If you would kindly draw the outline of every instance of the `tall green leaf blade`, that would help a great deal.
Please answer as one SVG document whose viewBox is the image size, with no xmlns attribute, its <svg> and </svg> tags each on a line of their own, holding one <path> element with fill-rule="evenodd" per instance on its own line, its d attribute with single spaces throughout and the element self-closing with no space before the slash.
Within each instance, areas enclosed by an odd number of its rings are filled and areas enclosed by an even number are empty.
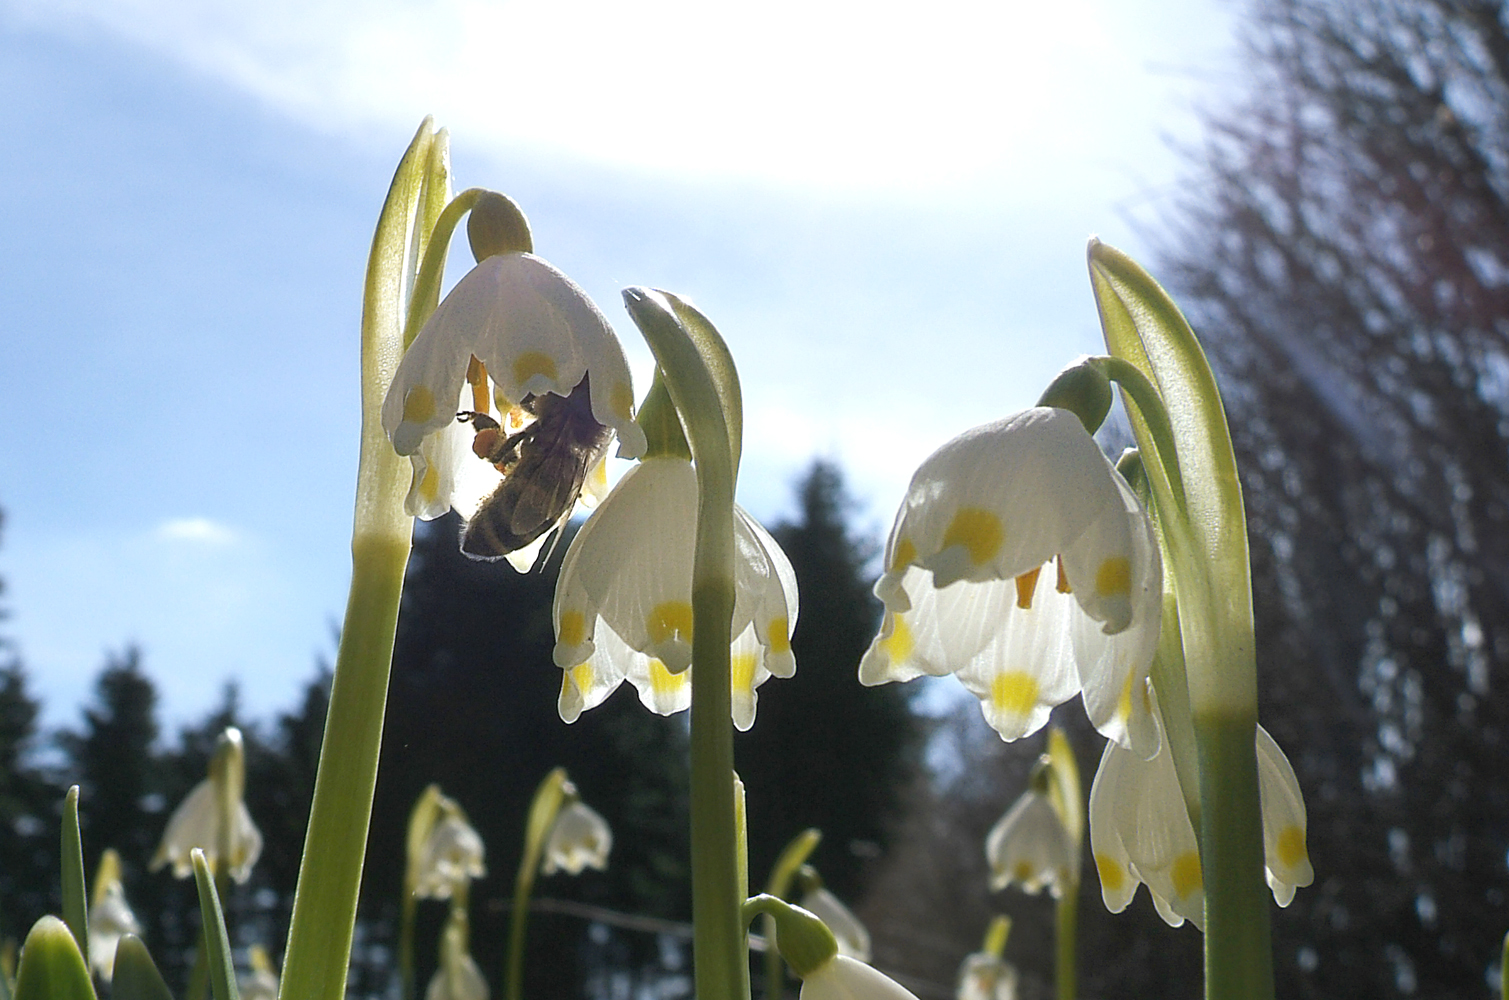
<svg viewBox="0 0 1509 1000">
<path fill-rule="evenodd" d="M 143 942 L 136 935 L 128 934 L 122 937 L 117 948 L 111 983 L 111 1000 L 173 1000 L 172 995 Z"/>
<path fill-rule="evenodd" d="M 23 946 L 17 978 L 15 1000 L 96 1000 L 87 965 L 72 933 L 64 922 L 53 916 L 43 916 L 31 929 Z"/>
</svg>

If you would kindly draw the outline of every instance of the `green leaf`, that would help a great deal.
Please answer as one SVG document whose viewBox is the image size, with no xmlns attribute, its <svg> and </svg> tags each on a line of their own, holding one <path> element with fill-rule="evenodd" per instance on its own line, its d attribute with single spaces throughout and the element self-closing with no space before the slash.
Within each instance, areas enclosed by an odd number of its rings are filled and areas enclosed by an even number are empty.
<svg viewBox="0 0 1509 1000">
<path fill-rule="evenodd" d="M 136 935 L 128 934 L 122 937 L 117 948 L 111 984 L 111 1000 L 173 1000 L 172 995 L 143 942 Z"/>
<path fill-rule="evenodd" d="M 61 848 L 62 896 L 64 920 L 71 931 L 87 966 L 88 946 L 88 908 L 78 816 L 79 786 L 73 785 L 65 795 L 62 823 Z"/>
<path fill-rule="evenodd" d="M 53 916 L 43 916 L 31 929 L 23 946 L 16 984 L 15 1000 L 96 1000 L 87 965 L 74 937 L 64 922 Z"/>
<path fill-rule="evenodd" d="M 1243 501 L 1229 429 L 1216 380 L 1194 332 L 1166 291 L 1131 258 L 1099 241 L 1090 242 L 1089 269 L 1109 353 L 1132 364 L 1152 382 L 1166 407 L 1184 496 L 1172 498 L 1184 516 L 1175 518 L 1160 510 L 1161 522 L 1169 534 L 1178 582 L 1181 620 L 1201 634 L 1186 633 L 1192 701 L 1197 712 L 1204 708 L 1255 711 L 1255 669 L 1251 640 L 1253 627 L 1249 557 Z M 1155 459 L 1167 469 L 1173 457 L 1162 453 L 1145 417 L 1131 404 L 1127 411 L 1146 463 Z M 1195 663 L 1214 666 L 1210 646 L 1218 638 L 1228 649 L 1220 670 L 1198 670 Z M 1160 485 L 1154 475 L 1155 495 Z"/>
<path fill-rule="evenodd" d="M 191 853 L 197 886 L 212 989 L 215 1000 L 239 1000 L 239 993 L 223 913 L 210 869 L 202 851 L 196 847 Z"/>
</svg>

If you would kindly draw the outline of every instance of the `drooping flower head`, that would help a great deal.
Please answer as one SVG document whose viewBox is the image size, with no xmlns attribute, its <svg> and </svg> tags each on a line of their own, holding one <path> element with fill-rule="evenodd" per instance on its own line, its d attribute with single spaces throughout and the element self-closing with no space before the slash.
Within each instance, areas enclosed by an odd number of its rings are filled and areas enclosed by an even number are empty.
<svg viewBox="0 0 1509 1000">
<path fill-rule="evenodd" d="M 1092 786 L 1089 811 L 1092 848 L 1105 904 L 1110 912 L 1120 912 L 1130 903 L 1140 884 L 1147 884 L 1158 912 L 1169 925 L 1178 927 L 1187 919 L 1204 930 L 1204 884 L 1198 839 L 1182 795 L 1169 746 L 1147 761 L 1108 742 Z M 1306 814 L 1296 777 L 1285 755 L 1264 728 L 1257 726 L 1256 741 L 1267 881 L 1279 906 L 1288 906 L 1298 887 L 1309 885 L 1314 878 L 1305 843 Z"/>
<path fill-rule="evenodd" d="M 453 907 L 442 935 L 439 967 L 430 982 L 426 991 L 426 1000 L 488 1000 L 490 993 L 486 980 L 469 950 L 468 920 L 464 910 Z"/>
<path fill-rule="evenodd" d="M 1060 898 L 1068 887 L 1079 885 L 1079 851 L 1046 794 L 1040 790 L 1029 788 L 997 822 L 986 837 L 986 853 L 991 871 L 991 888 L 999 890 L 1016 883 L 1028 894 L 1037 894 L 1046 886 L 1054 898 Z"/>
<path fill-rule="evenodd" d="M 860 663 L 860 678 L 866 685 L 953 673 L 980 699 L 986 720 L 1010 741 L 1040 729 L 1052 708 L 1080 693 L 1090 719 L 1104 735 L 1151 756 L 1158 744 L 1144 687 L 1157 641 L 1161 608 L 1162 564 L 1148 515 L 1073 412 L 1051 407 L 1036 407 L 964 433 L 935 452 L 916 471 L 887 543 L 885 571 L 874 590 L 886 607 L 881 631 Z"/>
<path fill-rule="evenodd" d="M 663 716 L 689 708 L 692 629 L 691 595 L 697 514 L 697 485 L 694 467 L 683 458 L 657 455 L 630 469 L 576 535 L 563 561 L 553 611 L 557 640 L 553 659 L 564 672 L 559 708 L 562 719 L 571 723 L 585 710 L 601 703 L 626 678 L 636 686 L 643 704 Z M 746 731 L 754 722 L 757 687 L 771 676 L 790 677 L 796 668 L 789 643 L 797 612 L 796 574 L 778 544 L 751 516 L 735 507 L 735 602 L 732 624 L 733 717 L 738 728 Z"/>
<path fill-rule="evenodd" d="M 248 954 L 251 970 L 249 974 L 239 980 L 239 990 L 240 1000 L 277 1000 L 279 988 L 279 977 L 265 948 L 259 944 L 250 946 Z"/>
<path fill-rule="evenodd" d="M 541 869 L 542 874 L 548 875 L 561 871 L 574 876 L 589 867 L 598 870 L 605 870 L 613 839 L 611 830 L 602 816 L 575 798 L 557 812 L 546 842 Z"/>
<path fill-rule="evenodd" d="M 103 852 L 96 874 L 88 916 L 89 958 L 91 968 L 107 983 L 111 982 L 116 954 L 121 938 L 126 934 L 142 934 L 142 928 L 126 900 L 123 886 L 120 857 L 114 849 L 110 848 Z"/>
<path fill-rule="evenodd" d="M 1019 977 L 1016 968 L 1000 956 L 986 952 L 973 952 L 965 958 L 960 967 L 956 996 L 956 1000 L 1016 1000 Z"/>
<path fill-rule="evenodd" d="M 421 330 L 399 364 L 383 406 L 382 423 L 397 453 L 411 457 L 414 473 L 406 508 L 412 514 L 429 520 L 453 508 L 470 522 L 463 548 L 480 558 L 522 552 L 512 560 L 527 567 L 548 532 L 569 516 L 582 486 L 593 486 L 612 434 L 618 434 L 620 456 L 636 457 L 644 452 L 645 436 L 633 419 L 633 386 L 626 358 L 605 317 L 577 285 L 542 259 L 527 253 L 499 253 L 485 258 L 454 287 Z M 482 525 L 472 523 L 481 508 L 486 516 Z"/>
<path fill-rule="evenodd" d="M 421 798 L 411 820 L 410 835 L 412 839 L 409 876 L 415 895 L 420 898 L 448 899 L 472 881 L 485 876 L 485 847 L 480 836 L 470 824 L 464 810 L 452 799 L 440 793 L 437 786 L 430 786 Z"/>
<path fill-rule="evenodd" d="M 262 837 L 244 803 L 245 769 L 242 734 L 234 726 L 221 733 L 209 770 L 209 777 L 197 784 L 170 817 L 148 870 L 155 871 L 171 862 L 174 878 L 187 878 L 193 875 L 192 849 L 200 848 L 212 870 L 227 870 L 238 884 L 246 882 L 262 848 Z"/>
</svg>

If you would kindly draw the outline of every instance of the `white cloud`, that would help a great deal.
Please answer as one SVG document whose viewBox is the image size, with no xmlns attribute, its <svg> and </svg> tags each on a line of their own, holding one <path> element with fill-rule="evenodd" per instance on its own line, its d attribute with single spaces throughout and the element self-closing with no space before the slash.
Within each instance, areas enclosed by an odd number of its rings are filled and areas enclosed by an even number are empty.
<svg viewBox="0 0 1509 1000">
<path fill-rule="evenodd" d="M 234 543 L 238 537 L 234 530 L 205 517 L 185 517 L 169 519 L 159 524 L 154 530 L 154 536 L 164 541 L 179 541 L 214 546 L 225 546 Z"/>
<path fill-rule="evenodd" d="M 1187 2 L 1115 4 L 1108 0 L 875 2 L 871 0 L 772 0 L 756 5 L 683 0 L 557 0 L 548 4 L 490 0 L 12 0 L 15 9 L 34 23 L 100 26 L 256 95 L 288 113 L 322 126 L 413 124 L 426 112 L 469 136 L 482 135 L 498 150 L 523 148 L 662 171 L 704 173 L 852 190 L 935 187 L 1006 170 L 1031 185 L 1060 183 L 1065 155 L 1087 163 L 1137 135 L 1152 148 L 1169 80 L 1148 74 L 1146 61 L 1165 56 L 1189 20 Z"/>
</svg>

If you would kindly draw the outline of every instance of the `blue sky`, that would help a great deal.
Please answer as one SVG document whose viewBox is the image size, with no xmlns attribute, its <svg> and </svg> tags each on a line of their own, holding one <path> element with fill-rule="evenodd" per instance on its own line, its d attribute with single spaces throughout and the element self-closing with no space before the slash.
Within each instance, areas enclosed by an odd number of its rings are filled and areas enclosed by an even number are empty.
<svg viewBox="0 0 1509 1000">
<path fill-rule="evenodd" d="M 0 503 L 7 515 L 0 556 L 9 620 L 50 724 L 73 722 L 106 653 L 139 642 L 172 724 L 200 716 L 234 676 L 253 715 L 292 705 L 344 604 L 356 440 L 356 335 L 364 254 L 393 167 L 423 113 L 450 127 L 456 183 L 506 190 L 531 215 L 538 251 L 581 283 L 610 315 L 646 387 L 650 360 L 617 302 L 622 286 L 646 283 L 690 296 L 721 328 L 740 362 L 747 403 L 742 503 L 768 521 L 789 509 L 791 484 L 815 454 L 840 460 L 877 534 L 886 527 L 912 468 L 948 436 L 1031 403 L 1057 368 L 1098 341 L 1082 256 L 1092 232 L 1137 254 L 1146 247 L 1128 218 L 1153 219 L 1177 187 L 1179 168 L 1163 136 L 1195 136 L 1191 107 L 1216 100 L 1231 51 L 1229 15 L 1211 0 L 1090 0 L 1052 5 L 772 3 L 753 8 L 663 0 L 636 5 L 583 0 L 533 6 L 480 0 L 196 2 L 173 0 L 0 0 L 0 122 L 7 136 L 0 229 Z"/>
</svg>

